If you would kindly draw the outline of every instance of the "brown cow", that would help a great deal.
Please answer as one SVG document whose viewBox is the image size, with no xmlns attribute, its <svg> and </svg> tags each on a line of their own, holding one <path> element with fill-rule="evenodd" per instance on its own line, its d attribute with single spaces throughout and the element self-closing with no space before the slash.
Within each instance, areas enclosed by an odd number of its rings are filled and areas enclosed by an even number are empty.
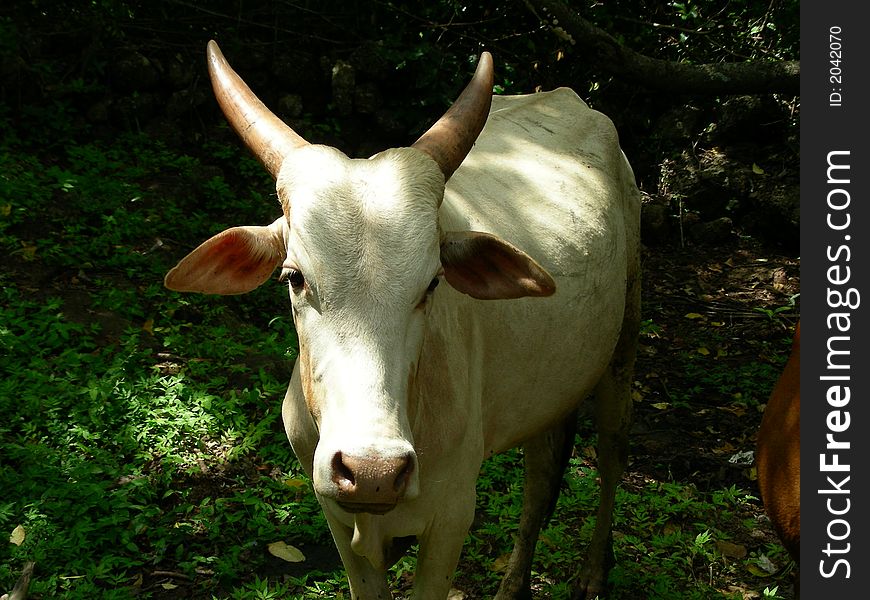
<svg viewBox="0 0 870 600">
<path fill-rule="evenodd" d="M 759 486 L 765 508 L 783 544 L 794 560 L 799 564 L 800 528 L 800 322 L 796 328 L 790 357 L 769 398 L 758 435 L 756 460 Z"/>
</svg>

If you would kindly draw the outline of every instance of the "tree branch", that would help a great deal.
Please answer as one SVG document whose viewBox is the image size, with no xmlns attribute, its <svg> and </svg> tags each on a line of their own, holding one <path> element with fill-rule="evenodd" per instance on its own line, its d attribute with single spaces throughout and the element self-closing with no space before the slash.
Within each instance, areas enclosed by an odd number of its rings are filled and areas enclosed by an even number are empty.
<svg viewBox="0 0 870 600">
<path fill-rule="evenodd" d="M 527 7 L 556 34 L 592 54 L 599 65 L 608 69 L 615 75 L 650 89 L 690 94 L 747 94 L 780 92 L 799 95 L 800 61 L 752 61 L 694 65 L 657 59 L 636 52 L 624 46 L 611 35 L 595 26 L 559 0 L 524 0 Z"/>
</svg>

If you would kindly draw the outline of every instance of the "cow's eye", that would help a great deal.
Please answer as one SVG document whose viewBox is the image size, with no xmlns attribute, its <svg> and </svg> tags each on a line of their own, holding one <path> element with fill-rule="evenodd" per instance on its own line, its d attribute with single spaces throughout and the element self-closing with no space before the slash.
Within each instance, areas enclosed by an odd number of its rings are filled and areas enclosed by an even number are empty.
<svg viewBox="0 0 870 600">
<path fill-rule="evenodd" d="M 301 272 L 292 268 L 283 268 L 279 280 L 282 281 L 287 280 L 293 289 L 298 289 L 305 285 L 305 279 Z"/>
<path fill-rule="evenodd" d="M 428 286 L 427 291 L 429 293 L 433 292 L 438 285 L 440 281 L 439 277 L 434 277 L 431 281 Z"/>
</svg>

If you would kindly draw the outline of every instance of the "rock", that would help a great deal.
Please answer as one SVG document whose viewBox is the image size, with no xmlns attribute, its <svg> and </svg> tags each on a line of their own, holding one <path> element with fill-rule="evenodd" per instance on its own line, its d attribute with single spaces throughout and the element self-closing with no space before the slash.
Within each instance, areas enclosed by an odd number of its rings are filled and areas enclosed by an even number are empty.
<svg viewBox="0 0 870 600">
<path fill-rule="evenodd" d="M 669 110 L 657 119 L 655 131 L 662 140 L 670 142 L 683 142 L 694 139 L 698 134 L 701 128 L 701 110 L 691 105 L 684 105 Z"/>
<path fill-rule="evenodd" d="M 645 196 L 641 208 L 641 237 L 644 244 L 649 245 L 654 245 L 666 242 L 671 236 L 671 221 L 669 204 L 666 198 L 662 197 L 649 197 Z"/>
<path fill-rule="evenodd" d="M 758 189 L 751 194 L 748 200 L 748 209 L 740 220 L 741 227 L 748 233 L 756 237 L 773 242 L 795 251 L 799 248 L 800 230 L 800 189 L 798 183 L 781 183 Z"/>
<path fill-rule="evenodd" d="M 721 245 L 734 240 L 736 237 L 733 227 L 733 223 L 731 219 L 727 217 L 722 217 L 706 222 L 701 221 L 690 223 L 688 227 L 684 227 L 688 238 L 694 242 L 701 245 L 716 246 Z"/>
<path fill-rule="evenodd" d="M 748 140 L 752 140 L 754 144 L 760 144 L 782 135 L 787 126 L 787 120 L 780 105 L 770 96 L 758 95 L 754 96 L 736 96 L 728 99 L 721 107 L 719 117 L 714 120 L 716 127 L 711 133 L 711 137 L 721 142 L 727 143 Z"/>
</svg>

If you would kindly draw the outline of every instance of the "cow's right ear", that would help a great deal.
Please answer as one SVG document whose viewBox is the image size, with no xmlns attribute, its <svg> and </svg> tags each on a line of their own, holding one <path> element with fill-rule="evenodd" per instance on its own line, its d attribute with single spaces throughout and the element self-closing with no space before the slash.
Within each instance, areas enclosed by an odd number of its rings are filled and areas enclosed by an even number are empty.
<svg viewBox="0 0 870 600">
<path fill-rule="evenodd" d="M 455 289 L 478 299 L 511 299 L 529 296 L 551 296 L 556 290 L 555 283 L 549 273 L 532 258 L 511 244 L 490 234 L 470 231 L 444 233 L 441 244 L 440 255 L 446 281 Z"/>
<path fill-rule="evenodd" d="M 285 235 L 288 228 L 286 219 L 283 215 L 268 226 L 246 226 L 230 228 L 214 236 L 199 246 L 183 259 L 165 276 L 164 285 L 174 291 L 227 295 L 247 293 L 264 283 L 286 257 Z"/>
</svg>

